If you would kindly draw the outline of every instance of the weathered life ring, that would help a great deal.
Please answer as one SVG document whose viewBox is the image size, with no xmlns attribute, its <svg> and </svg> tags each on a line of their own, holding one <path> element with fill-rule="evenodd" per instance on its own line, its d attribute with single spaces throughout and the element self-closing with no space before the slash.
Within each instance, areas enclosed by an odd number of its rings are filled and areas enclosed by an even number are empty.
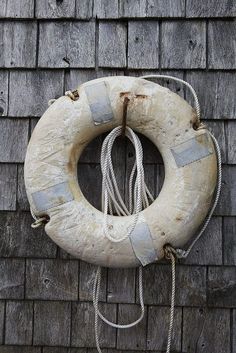
<svg viewBox="0 0 236 353">
<path fill-rule="evenodd" d="M 195 111 L 185 100 L 168 89 L 142 78 L 118 76 L 97 79 L 84 83 L 77 88 L 75 95 L 60 97 L 47 109 L 34 130 L 28 146 L 25 163 L 25 179 L 26 189 L 31 208 L 34 214 L 39 217 L 47 215 L 49 219 L 45 226 L 46 233 L 61 247 L 74 256 L 91 263 L 109 267 L 133 267 L 152 262 L 163 257 L 163 246 L 168 243 L 177 248 L 185 245 L 194 235 L 208 213 L 216 185 L 217 175 L 217 162 L 215 146 L 207 129 L 196 129 L 197 121 Z M 161 153 L 165 167 L 165 178 L 163 187 L 156 200 L 140 213 L 133 235 L 118 243 L 110 242 L 103 234 L 103 213 L 92 206 L 83 195 L 77 182 L 77 162 L 84 148 L 93 138 L 122 124 L 123 103 L 125 96 L 129 98 L 127 124 L 135 131 L 143 134 L 153 142 Z M 134 216 L 119 217 L 108 215 L 109 229 L 114 239 L 128 231 Z"/>
</svg>

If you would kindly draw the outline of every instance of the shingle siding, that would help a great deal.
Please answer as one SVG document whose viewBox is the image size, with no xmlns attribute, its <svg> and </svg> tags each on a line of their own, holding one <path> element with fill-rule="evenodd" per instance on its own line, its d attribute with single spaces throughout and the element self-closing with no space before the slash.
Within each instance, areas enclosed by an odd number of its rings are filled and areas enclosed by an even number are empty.
<svg viewBox="0 0 236 353">
<path fill-rule="evenodd" d="M 92 290 L 96 267 L 72 257 L 50 240 L 42 228 L 31 229 L 32 220 L 24 185 L 24 160 L 28 140 L 39 118 L 47 108 L 49 100 L 63 95 L 66 90 L 76 88 L 83 82 L 104 76 L 117 75 L 136 76 L 161 73 L 185 79 L 195 88 L 201 105 L 201 118 L 217 138 L 221 149 L 223 175 L 220 202 L 205 233 L 193 248 L 188 258 L 178 262 L 176 273 L 176 304 L 172 350 L 176 352 L 199 352 L 236 353 L 236 147 L 236 44 L 236 2 L 232 0 L 113 0 L 0 0 L 0 279 L 0 353 L 95 353 L 94 320 L 94 311 L 92 303 Z M 139 325 L 127 331 L 110 328 L 99 320 L 99 336 L 104 353 L 159 352 L 165 351 L 167 341 L 171 284 L 171 269 L 165 260 L 144 268 L 143 278 L 145 310 L 145 317 Z M 110 320 L 119 323 L 129 323 L 140 315 L 137 269 L 103 269 L 100 298 L 100 309 Z M 101 208 L 101 186 L 100 149 L 104 136 L 99 136 L 86 148 L 79 161 L 78 179 L 84 194 L 95 207 Z M 146 181 L 153 194 L 157 196 L 163 184 L 164 172 L 163 160 L 152 143 L 142 136 Z M 128 200 L 127 180 L 134 161 L 133 149 L 126 142 L 118 141 L 113 156 L 116 166 L 116 171 L 122 195 Z M 155 81 L 171 89 L 192 104 L 191 93 L 183 85 L 159 78 Z"/>
</svg>

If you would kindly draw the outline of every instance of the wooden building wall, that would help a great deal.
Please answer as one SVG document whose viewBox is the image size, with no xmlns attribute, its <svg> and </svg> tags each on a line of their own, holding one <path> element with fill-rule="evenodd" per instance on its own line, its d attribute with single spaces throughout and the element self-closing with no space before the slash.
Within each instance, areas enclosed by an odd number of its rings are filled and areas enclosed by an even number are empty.
<svg viewBox="0 0 236 353">
<path fill-rule="evenodd" d="M 94 351 L 94 314 L 91 299 L 91 289 L 95 267 L 73 258 L 60 249 L 47 237 L 42 229 L 34 230 L 30 227 L 32 221 L 24 189 L 23 166 L 27 143 L 37 121 L 46 108 L 48 100 L 60 96 L 69 88 L 74 88 L 80 83 L 98 77 L 109 75 L 139 75 L 149 73 L 168 73 L 185 79 L 197 89 L 202 109 L 202 117 L 218 139 L 222 150 L 223 168 L 223 178 L 221 199 L 206 233 L 194 248 L 187 260 L 179 263 L 177 267 L 177 284 L 175 326 L 172 348 L 174 352 L 197 353 L 236 353 L 236 120 L 236 4 L 234 0 L 23 0 L 0 0 L 0 224 L 0 353 L 82 353 Z M 144 297 L 146 308 L 145 319 L 136 327 L 129 330 L 114 330 L 100 323 L 99 329 L 102 346 L 105 352 L 165 351 L 169 316 L 170 292 L 170 267 L 166 262 L 149 266 L 144 269 Z M 137 290 L 137 274 L 134 269 L 124 270 L 103 270 L 102 309 L 108 317 L 120 323 L 134 319 L 139 313 Z M 99 208 L 101 178 L 99 162 L 99 149 L 103 138 L 99 138 L 88 147 L 81 160 L 79 178 L 85 194 L 92 203 Z M 147 179 L 153 193 L 157 194 L 163 179 L 163 168 L 160 157 L 149 142 L 143 138 L 145 153 L 145 167 Z M 133 161 L 133 150 L 123 141 L 119 141 L 114 152 L 120 184 L 125 195 L 127 176 Z M 181 85 L 164 83 L 190 101 L 190 96 Z"/>
</svg>

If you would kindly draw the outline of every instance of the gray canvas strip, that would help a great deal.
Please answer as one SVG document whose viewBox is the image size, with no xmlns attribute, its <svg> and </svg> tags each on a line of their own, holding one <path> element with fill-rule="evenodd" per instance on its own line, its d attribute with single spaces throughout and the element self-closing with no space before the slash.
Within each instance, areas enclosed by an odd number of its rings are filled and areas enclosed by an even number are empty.
<svg viewBox="0 0 236 353">
<path fill-rule="evenodd" d="M 35 207 L 39 212 L 48 210 L 49 209 L 60 205 L 73 200 L 74 199 L 73 195 L 70 190 L 68 183 L 69 182 L 63 182 L 48 188 L 31 194 Z"/>
<path fill-rule="evenodd" d="M 208 134 L 204 133 L 188 140 L 178 145 L 171 148 L 171 151 L 176 163 L 178 167 L 182 167 L 189 164 L 206 157 L 211 154 L 213 153 L 212 146 L 210 142 L 210 138 Z"/>
<path fill-rule="evenodd" d="M 104 81 L 98 83 L 90 84 L 84 87 L 86 93 L 90 108 L 93 120 L 95 125 L 100 125 L 98 124 L 106 123 L 112 120 L 114 116 L 113 117 L 113 112 L 111 106 L 110 100 L 108 94 L 106 84 Z"/>
<path fill-rule="evenodd" d="M 153 242 L 149 228 L 147 224 L 148 223 L 142 222 L 144 223 L 138 223 L 130 235 L 130 239 L 133 250 L 136 256 L 143 266 L 154 262 L 158 260 L 156 252 L 154 248 Z"/>
</svg>

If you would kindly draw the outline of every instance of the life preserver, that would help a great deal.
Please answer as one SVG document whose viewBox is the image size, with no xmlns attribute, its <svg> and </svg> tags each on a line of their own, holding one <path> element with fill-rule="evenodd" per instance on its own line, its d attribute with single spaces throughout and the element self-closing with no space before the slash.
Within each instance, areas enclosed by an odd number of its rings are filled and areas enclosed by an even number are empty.
<svg viewBox="0 0 236 353">
<path fill-rule="evenodd" d="M 47 109 L 34 130 L 28 146 L 25 162 L 25 182 L 27 195 L 32 209 L 36 216 L 48 215 L 49 221 L 45 226 L 46 233 L 61 247 L 74 256 L 91 263 L 109 267 L 134 267 L 140 265 L 140 258 L 144 254 L 146 263 L 163 258 L 163 246 L 168 243 L 175 247 L 181 247 L 191 239 L 207 215 L 216 185 L 217 175 L 217 163 L 215 147 L 207 129 L 195 130 L 196 114 L 192 107 L 182 98 L 168 89 L 142 78 L 118 76 L 96 79 L 78 86 L 76 99 L 66 96 L 60 97 Z M 122 116 L 124 97 L 129 97 L 127 123 L 133 130 L 143 134 L 153 142 L 161 153 L 165 167 L 165 178 L 163 187 L 156 200 L 147 208 L 140 212 L 134 235 L 118 243 L 110 242 L 103 234 L 103 213 L 92 206 L 83 195 L 77 182 L 77 162 L 84 148 L 93 138 L 122 124 Z M 119 217 L 110 215 L 107 220 L 113 239 L 128 231 L 134 216 Z"/>
</svg>

